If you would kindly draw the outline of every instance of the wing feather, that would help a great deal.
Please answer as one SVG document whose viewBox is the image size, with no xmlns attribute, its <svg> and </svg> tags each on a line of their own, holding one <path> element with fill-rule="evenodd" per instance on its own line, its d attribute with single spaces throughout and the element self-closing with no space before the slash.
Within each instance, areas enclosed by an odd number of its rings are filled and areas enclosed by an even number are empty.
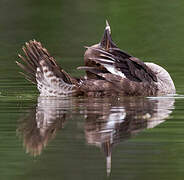
<svg viewBox="0 0 184 180">
<path fill-rule="evenodd" d="M 48 52 L 45 48 L 43 48 L 41 43 L 35 40 L 27 42 L 25 45 L 26 46 L 22 48 L 24 52 L 26 57 L 19 55 L 19 57 L 23 62 L 25 64 L 19 63 L 21 62 L 16 62 L 19 67 L 23 69 L 26 73 L 26 74 L 22 73 L 25 77 L 27 79 L 36 84 L 41 94 L 41 95 L 50 96 L 59 96 L 74 93 L 76 90 L 75 80 L 59 66 L 55 60 Z"/>
<path fill-rule="evenodd" d="M 132 56 L 127 53 L 123 51 L 118 48 L 110 48 L 108 52 L 103 49 L 99 47 L 87 47 L 90 49 L 97 52 L 97 56 L 93 57 L 90 58 L 90 60 L 100 64 L 101 65 L 105 68 L 111 73 L 116 75 L 120 75 L 121 77 L 125 77 L 125 76 L 130 80 L 140 82 L 150 82 L 154 81 L 157 82 L 157 80 L 156 76 L 150 68 L 143 62 L 137 58 Z"/>
</svg>

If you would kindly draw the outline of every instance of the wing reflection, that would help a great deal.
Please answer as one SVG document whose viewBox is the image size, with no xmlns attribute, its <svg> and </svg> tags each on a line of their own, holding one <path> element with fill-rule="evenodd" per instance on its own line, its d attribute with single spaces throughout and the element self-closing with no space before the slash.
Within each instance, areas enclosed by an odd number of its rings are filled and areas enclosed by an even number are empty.
<svg viewBox="0 0 184 180">
<path fill-rule="evenodd" d="M 17 130 L 17 131 L 23 138 L 23 143 L 26 149 L 26 152 L 29 153 L 34 156 L 40 155 L 44 147 L 46 147 L 49 141 L 55 137 L 57 130 L 61 129 L 64 127 L 65 121 L 72 115 L 68 113 L 68 107 L 71 106 L 71 101 L 65 100 L 60 101 L 60 99 L 52 98 L 43 98 L 39 97 L 38 102 L 36 108 L 33 108 L 28 115 L 28 116 L 20 120 L 20 124 Z"/>
<path fill-rule="evenodd" d="M 85 131 L 86 139 L 88 144 L 95 145 L 101 148 L 104 153 L 106 157 L 106 162 L 107 174 L 109 177 L 111 170 L 111 159 L 112 147 L 116 144 L 123 140 L 127 139 L 141 131 L 147 128 L 152 128 L 158 125 L 166 120 L 174 108 L 174 98 L 169 97 L 167 98 L 157 99 L 151 98 L 153 99 L 139 98 L 125 98 L 119 100 L 115 99 L 105 103 L 89 103 L 86 118 L 85 125 Z M 89 112 L 93 109 L 100 109 L 94 114 Z M 107 106 L 108 103 L 111 106 Z"/>
<path fill-rule="evenodd" d="M 111 171 L 111 159 L 112 149 L 114 145 L 135 135 L 146 128 L 153 128 L 166 120 L 174 108 L 174 97 L 152 98 L 143 98 L 133 97 L 104 99 L 79 99 L 69 98 L 65 99 L 47 98 L 43 98 L 39 97 L 36 108 L 31 111 L 28 117 L 24 118 L 19 125 L 18 132 L 22 135 L 25 147 L 27 152 L 35 156 L 40 154 L 49 141 L 55 137 L 57 131 L 63 128 L 66 121 L 74 114 L 74 116 L 81 115 L 85 118 L 84 127 L 86 140 L 88 144 L 100 147 L 106 157 L 107 175 L 109 175 Z"/>
</svg>

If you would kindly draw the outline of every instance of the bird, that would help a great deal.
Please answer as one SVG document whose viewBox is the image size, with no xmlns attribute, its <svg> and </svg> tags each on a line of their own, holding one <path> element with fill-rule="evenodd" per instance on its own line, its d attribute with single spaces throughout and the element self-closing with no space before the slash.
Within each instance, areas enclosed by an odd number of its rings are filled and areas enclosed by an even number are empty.
<svg viewBox="0 0 184 180">
<path fill-rule="evenodd" d="M 24 56 L 18 54 L 18 56 L 22 62 L 16 61 L 17 65 L 26 73 L 21 72 L 25 77 L 28 80 L 35 84 L 41 96 L 53 96 L 57 97 L 74 96 L 100 97 L 107 96 L 161 96 L 171 94 L 175 94 L 176 92 L 175 86 L 171 77 L 167 71 L 163 67 L 151 62 L 144 62 L 122 50 L 113 42 L 109 23 L 106 21 L 105 29 L 102 37 L 99 43 L 91 46 L 85 46 L 86 50 L 84 54 L 84 65 L 77 68 L 79 70 L 85 70 L 86 76 L 77 78 L 70 75 L 58 64 L 54 58 L 41 43 L 35 40 L 31 40 L 25 44 L 22 48 Z"/>
</svg>

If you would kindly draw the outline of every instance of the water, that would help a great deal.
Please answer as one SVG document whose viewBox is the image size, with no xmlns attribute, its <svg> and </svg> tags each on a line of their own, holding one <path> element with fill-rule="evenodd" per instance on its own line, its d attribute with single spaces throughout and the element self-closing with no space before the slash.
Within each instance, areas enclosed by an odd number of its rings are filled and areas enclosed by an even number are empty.
<svg viewBox="0 0 184 180">
<path fill-rule="evenodd" d="M 0 118 L 1 122 L 0 131 L 0 179 L 111 179 L 184 179 L 184 158 L 183 154 L 184 146 L 184 128 L 183 113 L 184 97 L 183 72 L 184 58 L 183 44 L 184 20 L 183 22 L 184 5 L 182 0 L 167 1 L 142 0 L 138 1 L 86 1 L 82 0 L 76 1 L 67 0 L 43 1 L 13 0 L 15 1 L 0 0 Z M 83 65 L 84 45 L 88 46 L 99 42 L 105 25 L 105 18 L 110 22 L 113 38 L 119 47 L 145 61 L 151 61 L 160 65 L 169 71 L 176 85 L 177 93 L 174 97 L 127 97 L 99 98 L 40 98 L 35 87 L 18 74 L 19 69 L 14 62 L 17 58 L 17 53 L 22 53 L 21 48 L 24 42 L 34 38 L 42 42 L 43 44 L 68 73 L 74 76 L 83 76 L 83 72 L 76 70 L 77 66 Z"/>
</svg>

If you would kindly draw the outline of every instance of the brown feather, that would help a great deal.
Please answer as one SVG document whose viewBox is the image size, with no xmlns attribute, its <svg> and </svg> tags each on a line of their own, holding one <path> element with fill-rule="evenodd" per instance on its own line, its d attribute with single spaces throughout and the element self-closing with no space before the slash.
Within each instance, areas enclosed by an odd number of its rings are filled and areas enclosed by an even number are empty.
<svg viewBox="0 0 184 180">
<path fill-rule="evenodd" d="M 25 63 L 23 64 L 19 62 L 16 62 L 18 66 L 24 70 L 27 74 L 24 74 L 22 73 L 26 78 L 27 79 L 34 83 L 36 82 L 36 78 L 38 78 L 39 78 L 39 81 L 42 81 L 43 77 L 43 75 L 36 71 L 38 67 L 42 74 L 43 72 L 43 67 L 46 66 L 47 66 L 48 70 L 52 72 L 54 76 L 55 76 L 62 79 L 65 83 L 71 84 L 76 81 L 72 78 L 62 69 L 60 67 L 56 62 L 55 60 L 48 52 L 45 48 L 43 48 L 41 43 L 35 40 L 31 41 L 27 42 L 29 43 L 25 43 L 25 47 L 22 48 L 25 54 L 26 58 L 20 55 L 18 55 L 20 59 Z M 36 73 L 37 73 L 37 77 L 36 77 Z M 42 65 L 41 63 L 42 61 Z"/>
</svg>

